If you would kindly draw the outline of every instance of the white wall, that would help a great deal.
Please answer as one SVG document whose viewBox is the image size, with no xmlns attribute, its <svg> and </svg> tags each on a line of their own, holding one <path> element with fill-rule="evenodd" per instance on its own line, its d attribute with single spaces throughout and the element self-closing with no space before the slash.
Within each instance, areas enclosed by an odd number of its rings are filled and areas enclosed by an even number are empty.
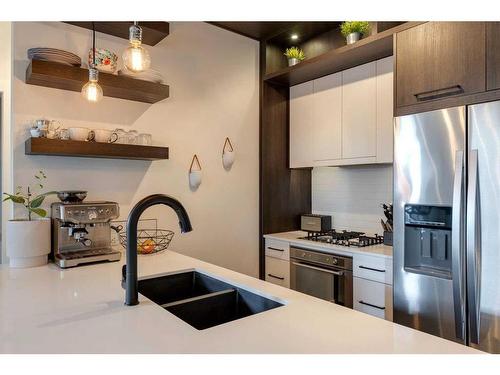
<svg viewBox="0 0 500 375">
<path fill-rule="evenodd" d="M 43 169 L 48 177 L 47 190 L 84 189 L 89 191 L 88 200 L 113 200 L 119 202 L 123 219 L 138 200 L 149 194 L 164 193 L 177 198 L 184 204 L 191 218 L 194 232 L 180 235 L 176 216 L 166 208 L 153 208 L 144 216 L 160 218 L 160 226 L 176 232 L 171 249 L 252 275 L 258 274 L 258 77 L 258 43 L 254 41 L 208 24 L 199 23 L 170 23 L 170 36 L 154 47 L 149 47 L 152 59 L 152 67 L 161 71 L 170 87 L 170 98 L 152 105 L 105 97 L 99 104 L 89 104 L 77 93 L 24 84 L 24 75 L 28 62 L 25 51 L 31 47 L 43 46 L 61 48 L 85 57 L 91 44 L 91 31 L 60 23 L 15 23 L 15 52 L 14 106 L 15 118 L 14 150 L 15 184 L 27 184 L 36 170 Z M 118 127 L 152 133 L 156 145 L 170 146 L 170 160 L 154 162 L 34 156 L 24 156 L 24 143 L 30 121 L 40 116 L 62 121 L 65 126 L 86 126 L 92 128 L 113 128 Z M 188 169 L 194 153 L 199 156 L 203 171 L 203 181 L 197 192 L 190 191 L 188 183 Z M 230 137 L 236 152 L 236 161 L 230 173 L 224 170 L 221 163 L 221 151 L 226 136 Z M 120 55 L 127 44 L 125 40 L 98 33 L 97 47 L 109 48 Z"/>
<path fill-rule="evenodd" d="M 373 165 L 371 166 L 329 167 L 314 168 L 312 174 L 312 212 L 318 214 L 332 215 L 332 226 L 337 229 L 346 229 L 362 231 L 371 234 L 375 233 L 382 234 L 380 219 L 384 217 L 381 203 L 392 202 L 392 174 L 393 170 L 392 165 Z"/>
<path fill-rule="evenodd" d="M 12 186 L 12 166 L 11 137 L 11 122 L 12 102 L 11 98 L 12 82 L 12 22 L 0 22 L 0 130 L 1 148 L 0 146 L 1 156 L 1 179 L 2 191 L 11 190 Z M 2 244 L 0 254 L 0 264 L 5 257 L 5 238 L 6 223 L 11 215 L 11 206 L 2 204 L 0 207 L 0 216 L 2 219 L 2 223 L 0 231 Z"/>
</svg>

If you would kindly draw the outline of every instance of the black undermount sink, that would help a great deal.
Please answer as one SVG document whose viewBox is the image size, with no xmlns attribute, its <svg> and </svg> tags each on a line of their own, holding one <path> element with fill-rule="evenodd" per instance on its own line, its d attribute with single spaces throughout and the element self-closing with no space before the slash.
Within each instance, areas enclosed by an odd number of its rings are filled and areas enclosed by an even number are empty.
<svg viewBox="0 0 500 375">
<path fill-rule="evenodd" d="M 138 292 L 197 329 L 201 330 L 242 318 L 282 306 L 280 303 L 224 282 L 196 271 L 179 272 L 151 278 L 139 279 L 138 284 Z"/>
</svg>

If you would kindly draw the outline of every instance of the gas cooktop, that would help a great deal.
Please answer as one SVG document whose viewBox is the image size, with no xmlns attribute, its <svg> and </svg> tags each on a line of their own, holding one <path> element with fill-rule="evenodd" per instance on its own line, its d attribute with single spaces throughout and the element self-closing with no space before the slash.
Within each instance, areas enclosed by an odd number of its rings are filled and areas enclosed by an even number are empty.
<svg viewBox="0 0 500 375">
<path fill-rule="evenodd" d="M 349 246 L 362 247 L 379 244 L 383 244 L 383 237 L 376 234 L 373 236 L 368 236 L 362 232 L 350 231 L 344 230 L 340 231 L 332 230 L 324 232 L 308 232 L 308 235 L 299 239 L 302 239 L 324 243 L 339 245 L 349 247 Z"/>
</svg>

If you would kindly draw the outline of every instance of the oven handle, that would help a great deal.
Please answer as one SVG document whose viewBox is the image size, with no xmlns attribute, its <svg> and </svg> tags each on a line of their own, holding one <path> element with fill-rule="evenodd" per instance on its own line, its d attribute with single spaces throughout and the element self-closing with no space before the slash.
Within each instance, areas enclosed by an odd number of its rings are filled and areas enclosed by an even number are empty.
<svg viewBox="0 0 500 375">
<path fill-rule="evenodd" d="M 305 264 L 302 263 L 292 262 L 293 265 L 311 269 L 327 273 L 332 274 L 338 276 L 343 276 L 344 274 L 344 272 L 340 271 L 334 271 L 323 268 L 321 268 Z"/>
</svg>

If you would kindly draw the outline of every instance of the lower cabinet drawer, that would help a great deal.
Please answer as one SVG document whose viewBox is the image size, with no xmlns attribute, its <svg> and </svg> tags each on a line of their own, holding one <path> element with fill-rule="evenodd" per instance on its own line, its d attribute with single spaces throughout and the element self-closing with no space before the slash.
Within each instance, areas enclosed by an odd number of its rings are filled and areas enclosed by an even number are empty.
<svg viewBox="0 0 500 375">
<path fill-rule="evenodd" d="M 268 256 L 288 261 L 289 259 L 289 243 L 285 241 L 275 240 L 276 239 L 267 238 L 265 241 L 265 255 Z"/>
<path fill-rule="evenodd" d="M 391 321 L 393 318 L 393 303 L 392 286 L 382 283 L 355 277 L 353 279 L 353 308 L 358 311 L 364 312 L 371 315 Z"/>
<path fill-rule="evenodd" d="M 353 276 L 392 285 L 393 281 L 392 258 L 388 258 L 366 255 L 354 254 L 353 259 Z"/>
<path fill-rule="evenodd" d="M 290 266 L 289 261 L 281 260 L 270 256 L 266 256 L 265 269 L 265 280 L 274 284 L 289 288 L 290 286 Z"/>
</svg>

